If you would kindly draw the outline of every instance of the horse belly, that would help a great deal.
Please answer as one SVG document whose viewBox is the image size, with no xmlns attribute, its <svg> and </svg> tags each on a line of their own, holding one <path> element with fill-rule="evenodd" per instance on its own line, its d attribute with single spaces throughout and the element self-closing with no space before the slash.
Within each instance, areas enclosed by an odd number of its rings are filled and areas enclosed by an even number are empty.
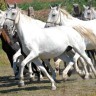
<svg viewBox="0 0 96 96">
<path fill-rule="evenodd" d="M 54 48 L 45 48 L 45 49 L 44 51 L 44 47 L 42 53 L 40 55 L 41 60 L 42 59 L 46 59 L 53 58 L 59 56 L 64 53 L 64 52 L 66 49 L 66 47 L 62 46 L 63 47 L 59 46 L 58 49 L 56 46 L 56 49 L 54 45 Z M 51 47 L 52 47 L 52 46 L 51 45 Z"/>
</svg>

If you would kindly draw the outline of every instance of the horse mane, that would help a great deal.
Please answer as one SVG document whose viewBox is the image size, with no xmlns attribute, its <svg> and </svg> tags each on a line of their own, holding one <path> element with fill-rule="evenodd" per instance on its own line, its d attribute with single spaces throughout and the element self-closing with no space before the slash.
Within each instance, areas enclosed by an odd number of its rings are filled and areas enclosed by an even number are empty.
<svg viewBox="0 0 96 96">
<path fill-rule="evenodd" d="M 2 29 L 2 33 L 1 34 L 4 40 L 9 44 L 11 44 L 11 40 L 10 39 L 6 33 L 4 29 Z"/>
<path fill-rule="evenodd" d="M 65 15 L 67 15 L 65 16 L 69 19 L 71 19 L 75 18 L 64 9 L 61 9 L 60 7 L 60 11 Z"/>
<path fill-rule="evenodd" d="M 81 33 L 79 34 L 86 38 L 90 40 L 92 41 L 90 42 L 93 42 L 96 46 L 96 37 L 94 33 L 93 33 L 91 29 L 86 28 L 83 26 L 81 26 L 77 25 L 79 26 L 74 26 L 73 29 L 74 29 L 79 33 Z"/>
</svg>

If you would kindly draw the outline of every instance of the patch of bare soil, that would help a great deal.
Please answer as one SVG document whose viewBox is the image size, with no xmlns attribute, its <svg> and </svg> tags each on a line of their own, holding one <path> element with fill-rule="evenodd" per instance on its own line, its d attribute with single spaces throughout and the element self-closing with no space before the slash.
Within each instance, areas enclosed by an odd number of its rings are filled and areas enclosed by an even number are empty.
<svg viewBox="0 0 96 96">
<path fill-rule="evenodd" d="M 48 17 L 49 9 L 42 9 L 44 10 L 35 11 L 35 18 L 45 21 L 46 21 Z"/>
</svg>

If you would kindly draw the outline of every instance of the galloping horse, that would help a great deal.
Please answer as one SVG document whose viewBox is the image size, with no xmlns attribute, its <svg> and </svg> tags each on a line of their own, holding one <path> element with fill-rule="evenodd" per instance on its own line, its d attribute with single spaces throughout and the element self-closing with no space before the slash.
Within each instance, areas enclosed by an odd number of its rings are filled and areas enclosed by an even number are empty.
<svg viewBox="0 0 96 96">
<path fill-rule="evenodd" d="M 86 49 L 84 39 L 81 34 L 83 34 L 84 33 L 80 33 L 73 29 L 73 28 L 65 26 L 52 27 L 48 28 L 40 28 L 38 25 L 38 21 L 36 24 L 36 20 L 27 16 L 23 15 L 18 8 L 15 9 L 7 10 L 6 15 L 6 19 L 5 24 L 7 20 L 9 20 L 13 21 L 17 29 L 17 33 L 21 42 L 22 46 L 22 48 L 23 52 L 28 56 L 22 61 L 20 69 L 20 80 L 19 82 L 20 86 L 24 85 L 23 74 L 24 67 L 27 63 L 32 62 L 34 62 L 40 69 L 41 70 L 45 73 L 50 80 L 52 84 L 52 90 L 55 90 L 56 88 L 54 80 L 50 76 L 42 65 L 38 58 L 43 59 L 48 59 L 58 57 L 64 60 L 64 53 L 68 47 L 69 46 L 71 46 L 85 61 L 88 65 L 90 65 L 95 76 L 96 76 L 96 70 L 95 70 L 91 61 L 87 55 L 86 55 L 85 51 Z M 70 64 L 73 65 L 73 61 L 71 58 Z M 92 40 L 92 38 L 87 38 L 90 39 Z M 86 37 L 86 33 L 84 36 Z M 70 35 L 71 32 L 71 37 Z M 57 38 L 59 37 L 60 39 Z M 68 31 L 70 32 L 67 32 Z"/>
<path fill-rule="evenodd" d="M 12 22 L 11 22 L 7 24 L 9 25 L 7 27 L 9 26 L 10 28 L 9 29 L 11 30 L 7 30 L 7 28 L 6 28 L 5 28 L 0 31 L 1 32 L 0 36 L 2 44 L 2 48 L 7 55 L 8 58 L 10 62 L 12 68 L 14 72 L 15 78 L 16 79 L 18 79 L 19 68 L 20 67 L 16 65 L 20 65 L 18 64 L 22 61 L 19 61 L 23 59 L 23 57 L 21 57 L 21 53 L 19 57 L 18 58 L 18 54 L 15 53 L 19 50 L 20 46 L 17 44 L 15 43 L 17 42 L 12 41 L 12 37 L 10 41 L 10 38 L 8 36 L 10 35 L 6 34 L 7 32 L 11 31 L 15 31 L 14 26 L 12 26 Z M 2 29 L 2 25 L 3 25 L 5 12 L 0 10 L 0 25 Z M 36 66 L 35 66 L 33 62 L 32 66 L 34 66 L 31 68 L 35 69 L 33 71 L 37 73 L 38 77 L 38 80 L 40 80 L 40 75 L 38 74 L 40 74 L 37 70 Z M 14 64 L 16 63 L 12 63 L 16 61 L 18 63 Z M 12 7 L 14 6 L 10 7 L 10 8 L 14 8 Z M 30 9 L 28 12 L 30 13 Z M 28 69 L 27 65 L 26 68 L 27 69 Z"/>
<path fill-rule="evenodd" d="M 47 27 L 61 25 L 65 25 L 70 26 L 74 28 L 79 31 L 86 31 L 86 33 L 86 34 L 90 34 L 90 38 L 92 36 L 91 33 L 92 32 L 93 35 L 96 34 L 96 29 L 94 25 L 95 22 L 96 24 L 96 20 L 87 21 L 83 21 L 72 16 L 65 10 L 60 8 L 60 6 L 54 6 L 56 7 L 51 7 L 51 12 L 50 10 L 49 16 L 47 22 L 45 26 Z M 94 49 L 94 46 L 91 46 L 87 47 L 87 50 L 89 50 L 92 49 L 90 50 Z M 91 32 L 87 33 L 89 30 Z M 77 25 L 77 29 L 76 27 Z M 88 42 L 90 42 L 89 40 Z"/>
</svg>

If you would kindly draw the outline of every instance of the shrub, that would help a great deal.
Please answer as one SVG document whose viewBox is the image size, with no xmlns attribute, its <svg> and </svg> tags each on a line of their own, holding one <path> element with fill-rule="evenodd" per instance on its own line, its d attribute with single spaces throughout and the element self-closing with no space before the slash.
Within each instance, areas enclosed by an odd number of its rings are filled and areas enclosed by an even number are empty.
<svg viewBox="0 0 96 96">
<path fill-rule="evenodd" d="M 5 10 L 6 9 L 6 5 L 5 0 L 0 0 L 0 10 Z"/>
</svg>

